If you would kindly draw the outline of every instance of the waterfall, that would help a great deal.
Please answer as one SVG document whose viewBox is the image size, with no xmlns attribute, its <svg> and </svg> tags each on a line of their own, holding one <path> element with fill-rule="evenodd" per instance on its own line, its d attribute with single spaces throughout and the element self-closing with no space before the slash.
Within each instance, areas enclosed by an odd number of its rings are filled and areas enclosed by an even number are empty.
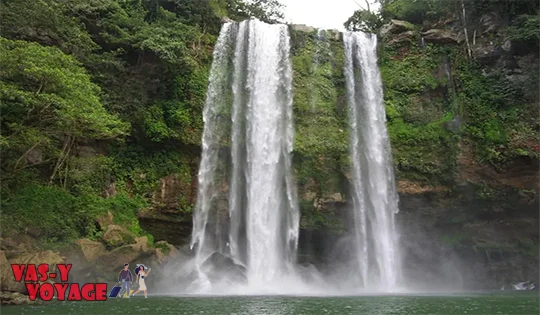
<svg viewBox="0 0 540 315">
<path fill-rule="evenodd" d="M 215 240 L 212 234 L 207 231 L 207 227 L 210 210 L 215 207 L 216 193 L 215 186 L 217 169 L 220 155 L 220 145 L 223 139 L 223 127 L 226 126 L 226 121 L 220 114 L 227 106 L 228 75 L 230 64 L 228 53 L 231 45 L 231 24 L 225 24 L 221 31 L 214 50 L 213 59 L 205 104 L 203 111 L 203 117 L 204 127 L 202 139 L 202 155 L 198 175 L 198 183 L 197 202 L 193 217 L 193 228 L 192 233 L 191 248 L 196 250 L 196 257 L 199 262 L 209 256 L 213 250 Z"/>
<path fill-rule="evenodd" d="M 245 280 L 250 293 L 270 286 L 280 291 L 300 292 L 296 288 L 304 289 L 301 284 L 293 288 L 299 267 L 295 265 L 299 233 L 299 211 L 292 166 L 292 156 L 294 134 L 292 111 L 292 69 L 290 59 L 290 40 L 287 26 L 266 24 L 257 20 L 224 23 L 216 44 L 203 113 L 204 125 L 201 162 L 198 177 L 198 195 L 194 216 L 191 246 L 195 253 L 194 265 L 198 282 L 206 290 L 210 290 L 232 270 L 241 270 L 243 276 L 227 278 L 225 285 Z M 377 65 L 375 36 L 357 32 L 344 34 L 346 88 L 349 106 L 352 197 L 354 232 L 354 268 L 359 276 L 349 275 L 348 280 L 370 290 L 389 291 L 395 290 L 401 278 L 398 238 L 394 220 L 398 207 L 389 140 L 386 128 L 381 79 Z M 319 32 L 315 61 L 315 67 L 327 45 L 323 32 Z M 223 273 L 216 274 L 215 269 L 223 268 Z"/>
<path fill-rule="evenodd" d="M 351 131 L 350 140 L 350 152 L 352 163 L 351 173 L 353 190 L 354 224 L 356 242 L 355 257 L 363 287 L 375 290 L 388 291 L 395 290 L 400 278 L 400 262 L 398 246 L 398 237 L 393 217 L 398 212 L 398 197 L 395 186 L 389 139 L 387 131 L 381 77 L 378 69 L 376 52 L 377 36 L 360 32 L 348 32 L 344 35 L 345 55 L 345 73 Z"/>
<path fill-rule="evenodd" d="M 312 78 L 309 86 L 310 92 L 310 96 L 309 100 L 312 111 L 316 109 L 316 104 L 318 99 L 316 85 L 314 81 L 317 77 L 317 72 L 319 71 L 319 67 L 321 62 L 322 56 L 325 51 L 325 49 L 329 50 L 329 44 L 325 34 L 325 30 L 321 29 L 318 29 L 316 38 L 314 44 L 313 62 L 312 73 Z"/>
<path fill-rule="evenodd" d="M 280 277 L 291 271 L 295 260 L 299 229 L 299 212 L 294 181 L 292 177 L 292 164 L 291 157 L 294 135 L 292 115 L 292 70 L 289 57 L 290 45 L 287 25 L 269 25 L 254 19 L 238 23 L 227 23 L 223 25 L 215 48 L 204 112 L 204 127 L 202 143 L 202 155 L 198 177 L 199 183 L 191 246 L 195 251 L 195 264 L 199 271 L 209 256 L 216 252 L 229 256 L 237 263 L 246 267 L 248 284 L 259 288 L 272 281 L 279 281 Z M 228 195 L 228 225 L 220 218 L 219 199 L 224 189 Z M 226 135 L 230 135 L 230 148 L 228 148 Z M 228 233 L 222 232 L 227 227 Z"/>
</svg>

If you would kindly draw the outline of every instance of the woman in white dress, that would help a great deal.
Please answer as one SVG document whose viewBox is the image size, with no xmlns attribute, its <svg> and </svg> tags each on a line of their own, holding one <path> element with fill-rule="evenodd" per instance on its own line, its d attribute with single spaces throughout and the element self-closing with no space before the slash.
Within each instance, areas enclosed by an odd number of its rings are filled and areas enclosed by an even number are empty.
<svg viewBox="0 0 540 315">
<path fill-rule="evenodd" d="M 145 284 L 145 279 L 148 275 L 150 271 L 150 269 L 149 268 L 147 272 L 145 269 L 145 267 L 144 265 L 140 265 L 140 269 L 138 273 L 137 274 L 137 282 L 139 283 L 139 287 L 132 295 L 132 296 L 140 292 L 141 291 L 145 292 L 144 293 L 145 298 L 147 298 L 147 288 Z"/>
</svg>

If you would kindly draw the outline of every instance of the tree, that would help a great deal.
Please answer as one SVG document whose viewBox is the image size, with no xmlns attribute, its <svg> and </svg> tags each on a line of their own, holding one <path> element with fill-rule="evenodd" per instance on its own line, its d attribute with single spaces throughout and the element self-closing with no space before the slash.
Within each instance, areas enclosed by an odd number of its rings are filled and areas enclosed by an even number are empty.
<svg viewBox="0 0 540 315">
<path fill-rule="evenodd" d="M 3 0 L 0 3 L 0 24 L 2 31 L 2 36 L 7 38 L 34 41 L 46 46 L 56 46 L 66 53 L 75 55 L 79 59 L 83 58 L 92 51 L 100 48 L 90 37 L 86 31 L 83 24 L 76 18 L 69 15 L 70 9 L 68 5 L 75 1 L 71 0 L 67 2 L 50 0 L 29 1 Z"/>
<path fill-rule="evenodd" d="M 1 128 L 2 168 L 8 172 L 16 172 L 24 168 L 46 163 L 51 164 L 56 161 L 50 177 L 52 181 L 68 157 L 72 148 L 78 140 L 105 139 L 114 139 L 126 133 L 127 125 L 105 110 L 100 100 L 100 88 L 90 81 L 90 77 L 81 64 L 55 47 L 45 47 L 39 44 L 16 40 L 10 40 L 0 37 L 0 61 L 2 68 L 0 74 Z M 39 152 L 42 157 L 37 161 L 27 163 L 28 154 Z"/>
<path fill-rule="evenodd" d="M 234 19 L 239 19 L 256 18 L 267 23 L 279 23 L 283 22 L 284 16 L 283 10 L 285 6 L 277 0 L 228 0 L 227 10 L 229 15 Z"/>
<path fill-rule="evenodd" d="M 379 15 L 368 10 L 357 10 L 344 24 L 345 28 L 350 31 L 375 32 L 379 31 L 378 30 L 383 24 L 382 20 Z"/>
</svg>

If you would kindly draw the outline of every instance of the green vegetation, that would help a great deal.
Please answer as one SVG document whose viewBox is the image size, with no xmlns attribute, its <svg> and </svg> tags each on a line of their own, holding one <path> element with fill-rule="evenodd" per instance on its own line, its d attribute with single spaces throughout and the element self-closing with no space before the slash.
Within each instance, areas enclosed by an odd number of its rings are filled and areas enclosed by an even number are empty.
<svg viewBox="0 0 540 315">
<path fill-rule="evenodd" d="M 359 31 L 375 33 L 384 24 L 379 14 L 372 12 L 368 10 L 357 10 L 344 24 L 345 28 L 350 31 Z"/>
<path fill-rule="evenodd" d="M 300 228 L 308 230 L 327 229 L 325 230 L 341 233 L 343 232 L 343 222 L 331 212 L 327 211 L 326 212 L 318 211 L 313 205 L 313 201 L 305 200 L 300 202 L 301 215 Z"/>
<path fill-rule="evenodd" d="M 281 4 L 274 0 L 159 0 L 28 1 L 0 0 L 0 62 L 1 158 L 2 228 L 8 231 L 28 233 L 52 241 L 67 241 L 81 237 L 99 237 L 94 221 L 111 210 L 116 221 L 138 236 L 148 234 L 139 227 L 137 212 L 145 208 L 159 208 L 155 196 L 162 178 L 173 175 L 184 193 L 178 196 L 178 213 L 189 218 L 193 204 L 192 184 L 196 176 L 203 125 L 202 114 L 213 49 L 223 18 L 241 19 L 252 17 L 274 23 L 283 20 Z M 538 71 L 527 71 L 537 65 L 539 41 L 538 3 L 534 1 L 475 1 L 381 0 L 381 12 L 357 11 L 346 23 L 347 29 L 375 32 L 392 18 L 408 21 L 406 40 L 392 42 L 396 34 L 381 40 L 379 59 L 383 79 L 388 126 L 398 178 L 426 184 L 454 186 L 461 143 L 472 147 L 472 158 L 482 166 L 493 166 L 500 169 L 516 159 L 539 159 Z M 295 129 L 294 163 L 302 210 L 302 227 L 340 227 L 337 222 L 313 203 L 336 200 L 348 193 L 348 121 L 343 70 L 343 44 L 337 35 L 327 31 L 324 41 L 317 40 L 317 34 L 295 31 L 291 27 Z M 497 65 L 487 67 L 470 56 L 465 45 L 420 45 L 420 31 L 432 26 L 454 31 L 462 27 L 463 7 L 470 29 L 477 28 L 484 12 L 492 12 L 508 22 L 495 33 L 476 35 L 479 43 L 485 37 L 499 46 L 509 40 L 522 73 Z M 487 187 L 478 191 L 478 198 L 491 201 L 497 192 Z M 454 25 L 446 21 L 451 17 L 458 17 Z"/>
<path fill-rule="evenodd" d="M 537 257 L 538 255 L 538 242 L 529 238 L 523 238 L 518 240 L 517 241 L 517 247 L 519 251 L 526 255 L 528 255 L 532 257 Z"/>
<path fill-rule="evenodd" d="M 480 66 L 467 62 L 462 55 L 454 55 L 454 61 L 456 65 L 455 78 L 459 88 L 457 99 L 468 121 L 466 128 L 466 135 L 473 140 L 476 146 L 476 154 L 480 162 L 489 163 L 496 167 L 502 167 L 507 163 L 518 157 L 525 157 L 536 158 L 540 157 L 538 127 L 540 123 L 537 110 L 537 102 L 534 98 L 529 100 L 525 95 L 526 89 L 534 89 L 533 86 L 538 85 L 538 73 L 531 73 L 524 82 L 514 81 L 502 70 L 496 70 L 484 75 Z"/>
<path fill-rule="evenodd" d="M 202 113 L 213 49 L 224 15 L 237 20 L 254 16 L 271 23 L 282 19 L 281 5 L 276 1 L 204 0 L 136 0 L 62 1 L 50 0 L 28 1 L 2 0 L 0 4 L 2 37 L 0 37 L 1 136 L 2 200 L 2 228 L 7 231 L 28 233 L 52 241 L 68 241 L 75 238 L 99 236 L 94 223 L 95 219 L 111 210 L 116 222 L 124 226 L 136 235 L 145 235 L 138 224 L 137 211 L 150 206 L 160 178 L 173 174 L 181 183 L 186 194 L 190 191 L 203 128 Z M 190 213 L 192 202 L 183 195 L 178 197 L 179 211 Z"/>
<path fill-rule="evenodd" d="M 352 15 L 344 24 L 345 28 L 351 31 L 360 31 L 377 33 L 383 25 L 394 19 L 412 23 L 425 31 L 430 28 L 460 30 L 469 29 L 469 41 L 473 40 L 482 23 L 497 23 L 505 21 L 503 27 L 508 39 L 527 43 L 531 52 L 537 52 L 539 47 L 540 3 L 534 0 L 477 0 L 473 1 L 465 0 L 452 1 L 438 0 L 376 0 L 370 1 L 366 0 L 368 8 L 355 11 Z M 369 2 L 378 2 L 381 8 L 378 12 L 370 11 Z M 477 34 L 481 36 L 491 36 L 490 40 L 494 39 L 493 34 Z"/>
<path fill-rule="evenodd" d="M 252 0 L 248 1 L 236 0 L 228 0 L 228 11 L 234 13 L 233 18 L 238 19 L 243 19 L 251 17 L 255 17 L 262 21 L 269 23 L 275 23 L 282 22 L 284 18 L 283 10 L 284 8 L 283 4 L 276 0 Z"/>
<path fill-rule="evenodd" d="M 367 26 L 381 25 L 388 22 L 391 19 L 403 20 L 420 25 L 425 22 L 434 22 L 446 19 L 458 17 L 461 18 L 464 9 L 467 20 L 473 20 L 487 13 L 493 13 L 519 21 L 516 17 L 522 15 L 522 21 L 528 20 L 528 26 L 532 34 L 538 16 L 539 2 L 532 0 L 477 0 L 473 1 L 463 0 L 456 1 L 434 0 L 374 0 L 380 4 L 380 10 L 377 14 L 368 8 L 356 11 L 346 23 L 346 25 L 356 26 L 360 25 Z M 372 31 L 376 30 L 375 28 L 367 27 Z M 382 20 L 377 23 L 376 18 Z"/>
<path fill-rule="evenodd" d="M 496 176 L 497 171 L 507 171 L 517 165 L 535 164 L 540 157 L 540 123 L 538 109 L 538 71 L 532 70 L 538 67 L 539 26 L 539 2 L 506 0 L 482 1 L 435 1 L 381 0 L 380 22 L 370 21 L 366 15 L 354 14 L 356 25 L 379 25 L 393 19 L 404 20 L 415 24 L 416 30 L 401 31 L 397 34 L 390 33 L 382 39 L 379 52 L 389 130 L 398 179 L 406 179 L 416 183 L 451 187 L 456 203 L 437 221 L 441 243 L 451 248 L 473 249 L 478 251 L 508 253 L 534 257 L 538 255 L 538 238 L 533 234 L 536 218 L 534 210 L 536 204 L 535 191 L 516 190 L 512 185 L 527 185 L 527 175 L 513 183 L 505 182 Z M 421 41 L 421 32 L 433 29 L 442 29 L 457 36 L 464 28 L 465 20 L 469 34 L 469 41 L 445 45 Z M 500 236 L 510 232 L 492 230 L 498 224 L 504 224 L 516 234 L 507 234 L 507 240 Z M 531 230 L 519 226 L 516 217 L 531 223 Z M 534 173 L 534 165 L 526 172 Z"/>
<path fill-rule="evenodd" d="M 321 198 L 343 190 L 342 179 L 348 164 L 348 124 L 345 99 L 343 97 L 345 87 L 343 74 L 341 66 L 343 62 L 343 49 L 341 43 L 332 39 L 333 34 L 325 33 L 326 40 L 317 41 L 315 33 L 309 33 L 292 31 L 293 52 L 292 61 L 293 65 L 294 111 L 296 133 L 294 153 L 294 160 L 300 195 L 312 194 L 309 201 L 313 202 L 313 198 Z"/>
<path fill-rule="evenodd" d="M 165 243 L 159 242 L 155 244 L 155 247 L 161 249 L 161 250 L 163 253 L 163 254 L 167 255 L 169 254 L 171 249 L 170 248 L 167 243 Z"/>
<path fill-rule="evenodd" d="M 115 223 L 125 226 L 136 235 L 140 235 L 142 232 L 137 219 L 136 210 L 145 206 L 145 201 L 139 197 L 131 198 L 124 194 L 120 194 L 113 197 L 104 199 L 94 195 L 87 195 L 75 196 L 59 187 L 32 184 L 22 188 L 11 200 L 2 202 L 2 225 L 5 232 L 23 231 L 33 236 L 43 238 L 49 241 L 67 241 L 82 236 L 94 237 L 96 233 L 95 219 L 111 211 L 114 215 Z"/>
<path fill-rule="evenodd" d="M 466 235 L 462 232 L 456 232 L 456 233 L 445 235 L 441 235 L 441 239 L 442 243 L 449 247 L 454 248 L 458 248 L 464 246 L 466 241 L 471 237 L 468 235 Z"/>
<path fill-rule="evenodd" d="M 411 1 L 403 0 L 383 0 L 383 4 L 381 10 L 381 14 L 383 18 L 390 19 L 388 18 L 403 20 L 411 22 L 411 23 L 420 24 L 425 20 L 433 20 L 441 17 L 447 12 L 448 8 L 452 7 L 456 4 L 444 1 L 422 0 Z"/>
<path fill-rule="evenodd" d="M 540 28 L 540 16 L 536 15 L 530 15 L 524 14 L 519 16 L 514 20 L 512 24 L 508 29 L 509 38 L 513 40 L 521 40 L 535 44 L 538 48 L 538 43 L 540 39 L 540 35 L 538 31 Z"/>
<path fill-rule="evenodd" d="M 538 71 L 532 72 L 523 77 L 512 75 L 511 71 L 500 66 L 489 70 L 483 65 L 470 59 L 463 47 L 428 44 L 419 48 L 420 34 L 415 30 L 415 35 L 405 41 L 392 42 L 396 35 L 385 38 L 380 49 L 380 62 L 383 79 L 389 131 L 399 178 L 406 178 L 434 184 L 452 184 L 457 164 L 458 144 L 463 141 L 473 144 L 475 156 L 478 162 L 500 168 L 519 157 L 534 158 L 540 157 L 538 129 L 540 125 L 537 110 L 538 94 L 530 91 L 536 91 L 538 86 Z M 441 23 L 453 15 L 461 18 L 465 9 L 468 27 L 475 30 L 485 13 L 496 14 L 510 19 L 509 28 L 500 30 L 496 38 L 491 35 L 490 39 L 502 45 L 508 39 L 521 50 L 524 43 L 531 52 L 538 50 L 538 4 L 533 1 L 475 1 L 453 2 L 422 0 L 415 1 L 401 0 L 382 0 L 378 22 L 373 12 L 357 11 L 345 24 L 348 29 L 377 32 L 381 25 L 392 19 L 410 21 L 425 29 L 431 24 L 446 25 Z"/>
<path fill-rule="evenodd" d="M 457 147 L 459 136 L 445 128 L 446 124 L 457 115 L 453 109 L 449 81 L 444 69 L 444 58 L 448 52 L 445 48 L 429 44 L 423 50 L 419 47 L 399 47 L 384 45 L 381 49 L 381 73 L 383 80 L 389 132 L 393 151 L 393 158 L 398 170 L 398 177 L 402 179 L 408 179 L 435 184 L 450 184 L 453 180 L 456 163 Z"/>
</svg>

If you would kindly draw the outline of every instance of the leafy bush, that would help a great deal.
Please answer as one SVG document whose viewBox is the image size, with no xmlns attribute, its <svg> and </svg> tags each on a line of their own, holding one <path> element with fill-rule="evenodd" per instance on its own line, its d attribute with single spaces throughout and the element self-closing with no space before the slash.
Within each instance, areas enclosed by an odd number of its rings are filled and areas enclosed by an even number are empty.
<svg viewBox="0 0 540 315">
<path fill-rule="evenodd" d="M 101 198 L 94 195 L 90 195 L 79 198 L 80 208 L 86 209 L 84 213 L 88 214 L 86 222 L 93 222 L 98 216 L 106 214 L 109 210 L 113 215 L 114 221 L 115 223 L 125 227 L 131 232 L 138 236 L 143 232 L 139 224 L 137 213 L 139 209 L 146 207 L 147 203 L 143 198 L 138 196 L 130 197 L 125 193 L 119 193 L 113 197 L 107 198 Z M 89 230 L 95 226 L 90 223 Z M 85 233 L 89 233 L 88 229 Z"/>
<path fill-rule="evenodd" d="M 344 24 L 345 28 L 350 31 L 359 31 L 375 33 L 380 29 L 383 24 L 381 17 L 377 14 L 366 10 L 357 10 Z"/>
<path fill-rule="evenodd" d="M 0 71 L 1 149 L 3 222 L 17 232 L 33 229 L 46 239 L 67 240 L 85 235 L 96 236 L 95 218 L 111 210 L 119 224 L 126 226 L 134 233 L 141 235 L 136 213 L 151 197 L 161 177 L 175 173 L 186 186 L 192 185 L 191 162 L 197 154 L 203 128 L 202 114 L 213 47 L 221 26 L 220 17 L 246 18 L 253 16 L 273 21 L 282 17 L 279 1 L 214 0 L 210 1 L 186 0 L 141 1 L 137 0 L 62 1 L 50 0 L 28 1 L 5 0 L 0 2 L 2 36 L 0 40 Z M 119 194 L 106 200 L 100 197 L 113 181 Z M 191 201 L 182 196 L 180 202 L 182 211 L 191 212 Z"/>
<path fill-rule="evenodd" d="M 144 200 L 137 197 L 131 198 L 124 194 L 120 194 L 110 198 L 101 198 L 95 195 L 88 195 L 77 197 L 60 188 L 52 186 L 44 186 L 33 184 L 26 187 L 20 191 L 11 199 L 2 201 L 2 225 L 9 230 L 22 231 L 49 241 L 67 241 L 82 237 L 91 237 L 97 234 L 95 220 L 109 211 L 113 214 L 116 223 L 126 227 L 136 235 L 141 235 L 142 231 L 139 225 L 137 214 L 138 210 L 146 206 Z"/>
<path fill-rule="evenodd" d="M 159 179 L 171 174 L 178 174 L 182 183 L 191 184 L 192 176 L 189 161 L 193 156 L 178 150 L 175 148 L 168 147 L 159 150 L 156 148 L 153 153 L 145 151 L 144 147 L 126 147 L 118 149 L 114 154 L 115 163 L 112 174 L 115 179 L 119 189 L 125 189 L 139 196 L 148 197 L 158 187 Z M 125 186 L 129 185 L 129 189 Z"/>
<path fill-rule="evenodd" d="M 416 24 L 420 24 L 427 19 L 436 19 L 443 15 L 448 6 L 445 1 L 421 0 L 388 0 L 383 3 L 381 10 L 381 15 L 386 19 L 395 19 L 404 20 Z"/>
<path fill-rule="evenodd" d="M 16 41 L 0 38 L 0 61 L 3 65 L 0 80 L 1 93 L 0 95 L 2 116 L 1 120 L 3 137 L 2 146 L 2 167 L 9 173 L 15 173 L 26 167 L 31 167 L 25 158 L 31 153 L 38 153 L 42 157 L 33 163 L 37 165 L 56 160 L 58 162 L 51 176 L 51 180 L 76 140 L 111 139 L 124 135 L 128 125 L 106 111 L 100 100 L 100 88 L 92 82 L 89 75 L 77 60 L 54 47 L 45 47 L 35 43 Z"/>
<path fill-rule="evenodd" d="M 405 20 L 417 24 L 421 24 L 426 21 L 433 22 L 442 18 L 447 18 L 451 16 L 461 16 L 463 12 L 462 4 L 464 6 L 469 24 L 479 20 L 485 14 L 489 12 L 500 15 L 504 19 L 512 20 L 521 15 L 528 15 L 531 17 L 538 13 L 539 5 L 538 1 L 532 0 L 485 0 L 463 1 L 429 0 L 381 0 L 381 14 L 385 20 L 392 19 L 396 19 Z M 530 26 L 531 32 L 538 29 L 533 22 Z"/>
<path fill-rule="evenodd" d="M 508 29 L 508 34 L 510 39 L 517 40 L 521 40 L 534 43 L 538 45 L 540 39 L 540 35 L 538 30 L 540 29 L 540 16 L 536 15 L 520 15 L 513 21 L 511 26 Z"/>
<path fill-rule="evenodd" d="M 77 198 L 60 188 L 48 186 L 30 185 L 19 192 L 15 197 L 10 200 L 2 202 L 2 224 L 4 228 L 13 228 L 18 231 L 24 231 L 33 235 L 38 235 L 46 239 L 62 241 L 73 239 L 86 232 L 87 223 L 86 214 L 80 211 L 77 207 Z"/>
</svg>

